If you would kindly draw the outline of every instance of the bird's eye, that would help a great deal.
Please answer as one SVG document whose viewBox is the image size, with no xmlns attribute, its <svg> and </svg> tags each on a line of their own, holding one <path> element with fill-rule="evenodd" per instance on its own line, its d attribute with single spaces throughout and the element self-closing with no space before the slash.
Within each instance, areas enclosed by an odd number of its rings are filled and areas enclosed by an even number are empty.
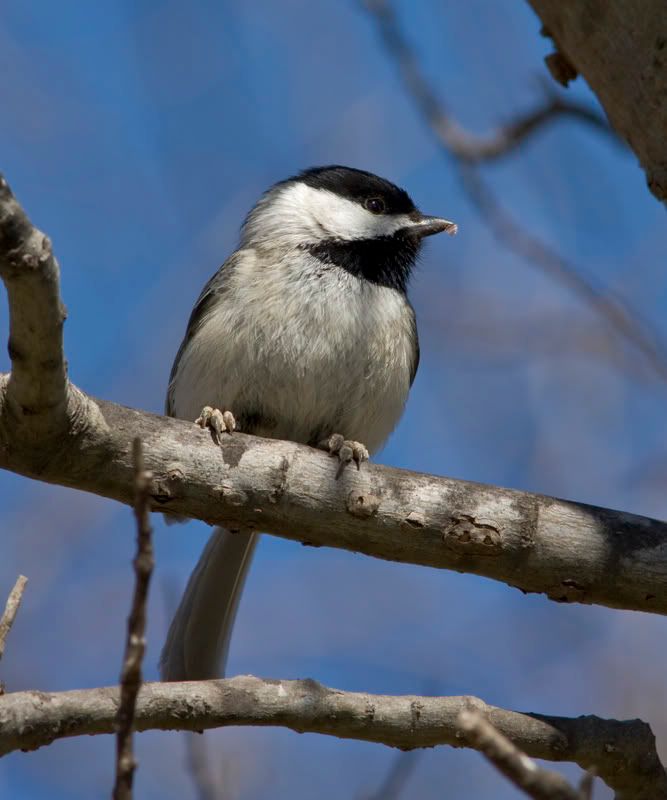
<svg viewBox="0 0 667 800">
<path fill-rule="evenodd" d="M 376 197 L 366 199 L 365 204 L 365 208 L 374 214 L 379 214 L 383 213 L 386 209 L 385 204 L 382 198 Z"/>
</svg>

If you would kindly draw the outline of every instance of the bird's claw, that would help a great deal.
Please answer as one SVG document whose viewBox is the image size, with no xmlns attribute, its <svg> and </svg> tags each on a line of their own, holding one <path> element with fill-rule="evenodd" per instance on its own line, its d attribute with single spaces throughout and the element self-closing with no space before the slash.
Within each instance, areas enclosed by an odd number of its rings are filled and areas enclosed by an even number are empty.
<svg viewBox="0 0 667 800">
<path fill-rule="evenodd" d="M 340 463 L 339 474 L 345 465 L 354 460 L 359 471 L 361 463 L 369 459 L 369 453 L 366 447 L 357 441 L 347 440 L 340 434 L 334 434 L 319 444 L 320 448 L 328 451 L 330 454 L 338 457 Z"/>
<path fill-rule="evenodd" d="M 199 417 L 195 420 L 195 424 L 199 425 L 203 429 L 209 428 L 213 433 L 217 443 L 220 443 L 222 433 L 227 433 L 231 434 L 236 428 L 236 422 L 233 413 L 227 410 L 223 411 L 206 405 L 202 410 Z"/>
</svg>

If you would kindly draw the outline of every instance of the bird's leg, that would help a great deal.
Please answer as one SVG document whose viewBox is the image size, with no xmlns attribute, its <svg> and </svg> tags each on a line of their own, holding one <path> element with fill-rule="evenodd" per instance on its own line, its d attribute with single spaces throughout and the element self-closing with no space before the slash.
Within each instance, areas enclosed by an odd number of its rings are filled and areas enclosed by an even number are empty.
<svg viewBox="0 0 667 800">
<path fill-rule="evenodd" d="M 366 447 L 357 441 L 347 440 L 340 434 L 333 434 L 318 444 L 318 448 L 328 451 L 330 454 L 338 457 L 340 464 L 338 475 L 347 463 L 354 461 L 359 469 L 362 462 L 369 460 L 369 453 Z"/>
<path fill-rule="evenodd" d="M 220 438 L 222 433 L 227 433 L 231 434 L 236 428 L 236 422 L 234 416 L 231 411 L 227 410 L 223 411 L 206 405 L 202 410 L 199 416 L 194 423 L 205 429 L 211 428 L 217 443 L 220 444 Z"/>
</svg>

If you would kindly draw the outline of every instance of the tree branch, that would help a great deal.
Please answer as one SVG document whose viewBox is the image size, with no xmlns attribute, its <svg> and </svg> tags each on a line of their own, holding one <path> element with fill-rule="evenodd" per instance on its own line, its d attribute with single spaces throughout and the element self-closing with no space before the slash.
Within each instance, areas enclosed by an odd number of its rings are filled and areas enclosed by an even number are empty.
<svg viewBox="0 0 667 800">
<path fill-rule="evenodd" d="M 2 617 L 0 617 L 0 660 L 4 653 L 6 639 L 12 627 L 20 606 L 22 598 L 27 583 L 27 579 L 24 575 L 19 575 L 8 597 Z"/>
<path fill-rule="evenodd" d="M 42 436 L 44 422 L 52 430 L 63 421 L 67 392 L 67 368 L 63 353 L 62 330 L 66 314 L 59 293 L 59 267 L 52 253 L 50 240 L 31 224 L 25 213 L 14 197 L 5 179 L 0 174 L 0 276 L 5 284 L 9 297 L 10 331 L 8 348 L 12 363 L 12 373 L 6 388 L 6 400 L 15 416 L 20 420 L 29 419 L 33 434 Z"/>
<path fill-rule="evenodd" d="M 569 101 L 551 92 L 530 112 L 519 114 L 511 121 L 484 138 L 464 129 L 451 119 L 442 115 L 441 119 L 442 125 L 439 129 L 442 137 L 447 139 L 449 148 L 452 154 L 462 160 L 473 163 L 498 159 L 512 153 L 529 137 L 558 119 L 569 118 L 586 124 L 608 136 L 614 136 L 605 119 L 587 105 L 576 101 Z"/>
<path fill-rule="evenodd" d="M 541 768 L 520 749 L 504 736 L 479 712 L 466 710 L 460 713 L 457 721 L 469 744 L 484 754 L 489 761 L 504 775 L 527 795 L 537 800 L 583 800 L 580 792 L 574 789 L 564 777 L 558 773 Z"/>
<path fill-rule="evenodd" d="M 667 778 L 656 753 L 654 737 L 648 725 L 638 720 L 620 722 L 593 717 L 568 718 L 519 713 L 490 706 L 475 697 L 386 696 L 337 691 L 310 680 L 265 680 L 245 675 L 223 680 L 185 683 L 143 683 L 136 706 L 135 726 L 138 731 L 153 729 L 201 730 L 232 725 L 284 726 L 300 733 L 310 732 L 379 743 L 401 748 L 430 747 L 438 745 L 463 746 L 457 719 L 462 710 L 479 710 L 495 728 L 531 757 L 557 761 L 572 761 L 587 769 L 594 764 L 600 777 L 617 792 L 617 800 L 664 800 L 667 796 Z M 0 699 L 0 754 L 41 747 L 59 738 L 112 732 L 119 696 L 117 687 L 52 693 L 32 692 L 11 693 Z"/>
<path fill-rule="evenodd" d="M 643 517 L 524 492 L 368 464 L 360 471 L 348 470 L 336 481 L 336 461 L 312 448 L 289 442 L 261 439 L 237 433 L 216 445 L 208 433 L 187 422 L 159 416 L 88 398 L 91 414 L 84 426 L 85 434 L 68 437 L 55 457 L 35 468 L 33 448 L 14 438 L 0 448 L 0 467 L 34 478 L 98 494 L 130 505 L 134 500 L 132 441 L 138 435 L 144 443 L 147 468 L 153 473 L 150 488 L 152 508 L 235 528 L 260 530 L 315 546 L 329 546 L 356 551 L 379 558 L 474 573 L 508 583 L 526 592 L 542 592 L 555 601 L 591 603 L 612 607 L 667 613 L 667 524 Z"/>
<path fill-rule="evenodd" d="M 386 0 L 363 0 L 367 9 L 374 17 L 386 47 L 399 68 L 409 93 L 451 156 L 462 161 L 472 163 L 493 160 L 509 155 L 528 138 L 558 119 L 564 117 L 573 118 L 608 135 L 614 136 L 605 119 L 586 104 L 566 99 L 544 87 L 545 96 L 540 104 L 530 112 L 517 114 L 509 123 L 482 137 L 466 129 L 445 112 L 445 108 L 423 76 L 412 51 L 400 31 L 393 9 Z"/>
<path fill-rule="evenodd" d="M 645 172 L 650 191 L 663 203 L 667 203 L 667 150 L 664 143 L 667 125 L 667 4 L 662 0 L 571 0 L 528 0 L 566 61 L 584 77 L 602 105 L 613 127 L 635 152 Z"/>
<path fill-rule="evenodd" d="M 150 490 L 152 508 L 231 527 L 259 530 L 308 544 L 346 549 L 383 559 L 474 573 L 508 583 L 526 592 L 542 592 L 555 601 L 591 603 L 613 607 L 667 613 L 667 524 L 648 518 L 528 493 L 368 464 L 360 471 L 346 470 L 337 481 L 335 460 L 307 446 L 235 433 L 216 446 L 209 433 L 188 422 L 158 416 L 99 400 L 82 436 L 72 436 L 53 459 L 34 470 L 32 449 L 17 440 L 0 450 L 0 466 L 37 479 L 95 493 L 130 505 L 133 501 L 132 441 L 137 435 L 143 440 L 147 468 L 153 473 Z"/>
</svg>

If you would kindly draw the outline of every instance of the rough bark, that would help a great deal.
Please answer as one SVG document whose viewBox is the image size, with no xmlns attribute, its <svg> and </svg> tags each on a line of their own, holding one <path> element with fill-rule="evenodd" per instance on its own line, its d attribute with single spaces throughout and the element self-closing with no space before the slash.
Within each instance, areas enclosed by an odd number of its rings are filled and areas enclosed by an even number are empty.
<svg viewBox="0 0 667 800">
<path fill-rule="evenodd" d="M 636 154 L 645 173 L 650 190 L 662 203 L 667 203 L 667 3 L 662 0 L 528 0 L 543 23 L 545 31 L 554 41 L 565 61 L 584 77 L 602 105 L 612 126 Z"/>
<path fill-rule="evenodd" d="M 475 697 L 382 696 L 333 690 L 311 680 L 264 680 L 247 675 L 223 680 L 185 683 L 150 683 L 142 685 L 137 702 L 135 718 L 136 730 L 160 729 L 201 730 L 232 725 L 283 726 L 300 733 L 310 732 L 380 743 L 405 749 L 443 745 L 460 747 L 466 744 L 457 720 L 462 710 L 480 711 L 495 728 L 529 756 L 555 761 L 574 761 L 586 769 L 594 767 L 602 779 L 616 791 L 617 800 L 660 800 L 667 797 L 667 778 L 656 754 L 655 741 L 648 725 L 638 720 L 624 721 L 605 720 L 593 716 L 570 718 L 521 713 L 490 706 Z M 112 732 L 119 699 L 118 687 L 47 693 L 34 691 L 7 694 L 0 703 L 0 754 L 38 748 L 59 738 Z"/>
<path fill-rule="evenodd" d="M 259 530 L 309 544 L 347 549 L 383 559 L 474 573 L 502 581 L 528 592 L 542 592 L 555 601 L 592 603 L 613 607 L 667 613 L 667 525 L 656 520 L 539 495 L 368 464 L 359 471 L 350 467 L 336 480 L 337 461 L 311 448 L 284 441 L 264 440 L 238 433 L 225 437 L 219 448 L 208 433 L 191 424 L 88 398 L 76 392 L 86 410 L 76 415 L 78 423 L 48 458 L 5 426 L 0 431 L 0 466 L 33 478 L 91 492 L 130 504 L 133 500 L 132 440 L 139 436 L 144 444 L 146 466 L 152 473 L 150 492 L 153 508 L 232 527 Z M 0 383 L 0 426 L 3 419 Z"/>
<path fill-rule="evenodd" d="M 31 416 L 31 431 L 34 436 L 41 434 L 41 421 L 45 421 L 50 430 L 54 429 L 57 420 L 62 421 L 67 395 L 67 371 L 63 348 L 62 333 L 66 312 L 59 295 L 59 266 L 53 255 L 48 237 L 32 226 L 25 213 L 12 194 L 4 178 L 0 175 L 0 272 L 8 294 L 10 327 L 8 349 L 12 362 L 12 371 L 7 390 L 6 400 L 12 406 L 11 411 L 20 417 Z"/>
</svg>

